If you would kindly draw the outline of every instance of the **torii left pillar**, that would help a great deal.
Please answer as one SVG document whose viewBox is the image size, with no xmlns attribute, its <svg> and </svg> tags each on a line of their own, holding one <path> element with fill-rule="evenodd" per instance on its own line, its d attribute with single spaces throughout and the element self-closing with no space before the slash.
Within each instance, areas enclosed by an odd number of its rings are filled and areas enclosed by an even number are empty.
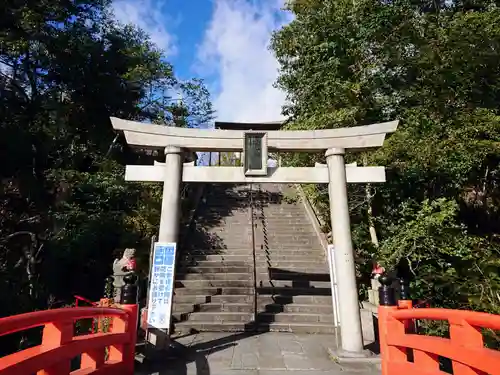
<svg viewBox="0 0 500 375">
<path fill-rule="evenodd" d="M 166 146 L 165 151 L 164 178 L 163 183 L 163 191 L 159 233 L 158 242 L 177 243 L 179 232 L 181 189 L 183 160 L 182 157 L 182 149 L 175 146 Z M 165 349 L 169 344 L 168 331 L 153 328 L 148 329 L 148 341 L 157 349 Z M 171 301 L 173 296 L 169 296 Z"/>
<path fill-rule="evenodd" d="M 178 238 L 180 205 L 181 196 L 180 195 L 181 189 L 183 160 L 182 159 L 182 150 L 178 147 L 168 145 L 165 149 L 165 170 L 161 211 L 161 215 L 159 233 L 159 242 L 177 242 Z"/>
</svg>

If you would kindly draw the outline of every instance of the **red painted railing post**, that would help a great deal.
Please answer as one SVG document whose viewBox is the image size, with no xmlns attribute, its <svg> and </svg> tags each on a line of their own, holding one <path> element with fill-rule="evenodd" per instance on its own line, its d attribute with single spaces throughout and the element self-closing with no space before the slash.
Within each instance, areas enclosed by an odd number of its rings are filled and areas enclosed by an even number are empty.
<svg viewBox="0 0 500 375">
<path fill-rule="evenodd" d="M 41 350 L 42 351 L 58 348 L 72 341 L 74 332 L 74 324 L 72 320 L 66 321 L 52 322 L 45 325 L 43 331 Z M 38 371 L 37 375 L 66 375 L 70 373 L 71 365 L 71 360 L 61 361 L 53 366 L 50 367 L 43 370 Z"/>
<path fill-rule="evenodd" d="M 125 284 L 122 289 L 121 302 L 121 308 L 127 312 L 127 321 L 114 318 L 112 324 L 112 333 L 123 333 L 127 332 L 130 334 L 130 338 L 127 344 L 111 346 L 109 352 L 109 361 L 123 361 L 124 365 L 124 375 L 133 375 L 134 371 L 135 349 L 137 338 L 138 308 L 137 299 L 137 284 L 136 286 L 137 277 L 133 273 L 124 277 Z"/>
<path fill-rule="evenodd" d="M 468 348 L 475 349 L 480 349 L 484 347 L 483 336 L 480 328 L 472 326 L 465 320 L 449 319 L 449 330 L 452 343 Z M 453 375 L 470 375 L 487 374 L 484 372 L 478 371 L 465 364 L 453 361 Z"/>
</svg>

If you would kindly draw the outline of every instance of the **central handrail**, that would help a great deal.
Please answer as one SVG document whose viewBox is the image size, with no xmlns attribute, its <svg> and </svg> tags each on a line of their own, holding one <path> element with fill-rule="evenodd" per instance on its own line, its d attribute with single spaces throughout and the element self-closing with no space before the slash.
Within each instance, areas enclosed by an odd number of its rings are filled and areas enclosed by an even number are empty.
<svg viewBox="0 0 500 375">
<path fill-rule="evenodd" d="M 257 301 L 257 275 L 256 266 L 257 268 L 256 259 L 256 254 L 255 231 L 254 208 L 253 192 L 254 194 L 253 185 L 254 184 L 250 184 L 250 201 L 251 223 L 251 230 L 252 244 L 253 266 L 254 296 L 253 300 L 254 320 L 256 323 L 258 314 Z"/>
</svg>

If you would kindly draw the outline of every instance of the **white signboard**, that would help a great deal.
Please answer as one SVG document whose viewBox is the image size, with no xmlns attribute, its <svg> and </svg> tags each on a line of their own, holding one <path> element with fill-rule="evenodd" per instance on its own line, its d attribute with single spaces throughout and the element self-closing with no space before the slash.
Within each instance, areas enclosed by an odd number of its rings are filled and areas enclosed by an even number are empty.
<svg viewBox="0 0 500 375">
<path fill-rule="evenodd" d="M 148 311 L 148 317 L 147 322 L 150 326 L 161 329 L 170 329 L 174 279 L 176 251 L 176 243 L 161 243 L 157 242 L 154 247 L 153 262 L 151 272 Z"/>
<path fill-rule="evenodd" d="M 331 287 L 332 298 L 332 302 L 334 317 L 334 322 L 335 326 L 340 326 L 339 307 L 338 288 L 335 270 L 334 245 L 330 244 L 328 247 L 328 261 L 330 273 Z"/>
</svg>

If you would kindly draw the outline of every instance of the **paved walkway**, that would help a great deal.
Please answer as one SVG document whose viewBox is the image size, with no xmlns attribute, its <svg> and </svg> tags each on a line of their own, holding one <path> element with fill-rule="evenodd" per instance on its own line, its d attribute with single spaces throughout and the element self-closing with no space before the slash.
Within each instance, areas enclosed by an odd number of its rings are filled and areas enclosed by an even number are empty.
<svg viewBox="0 0 500 375">
<path fill-rule="evenodd" d="M 232 333 L 200 333 L 191 335 L 178 339 L 179 350 L 175 358 L 165 359 L 148 370 L 138 371 L 138 374 L 163 375 L 312 375 L 377 375 L 381 372 L 374 364 L 360 363 L 338 364 L 329 356 L 327 348 L 335 347 L 335 335 L 305 335 L 269 332 L 255 335 Z"/>
</svg>

